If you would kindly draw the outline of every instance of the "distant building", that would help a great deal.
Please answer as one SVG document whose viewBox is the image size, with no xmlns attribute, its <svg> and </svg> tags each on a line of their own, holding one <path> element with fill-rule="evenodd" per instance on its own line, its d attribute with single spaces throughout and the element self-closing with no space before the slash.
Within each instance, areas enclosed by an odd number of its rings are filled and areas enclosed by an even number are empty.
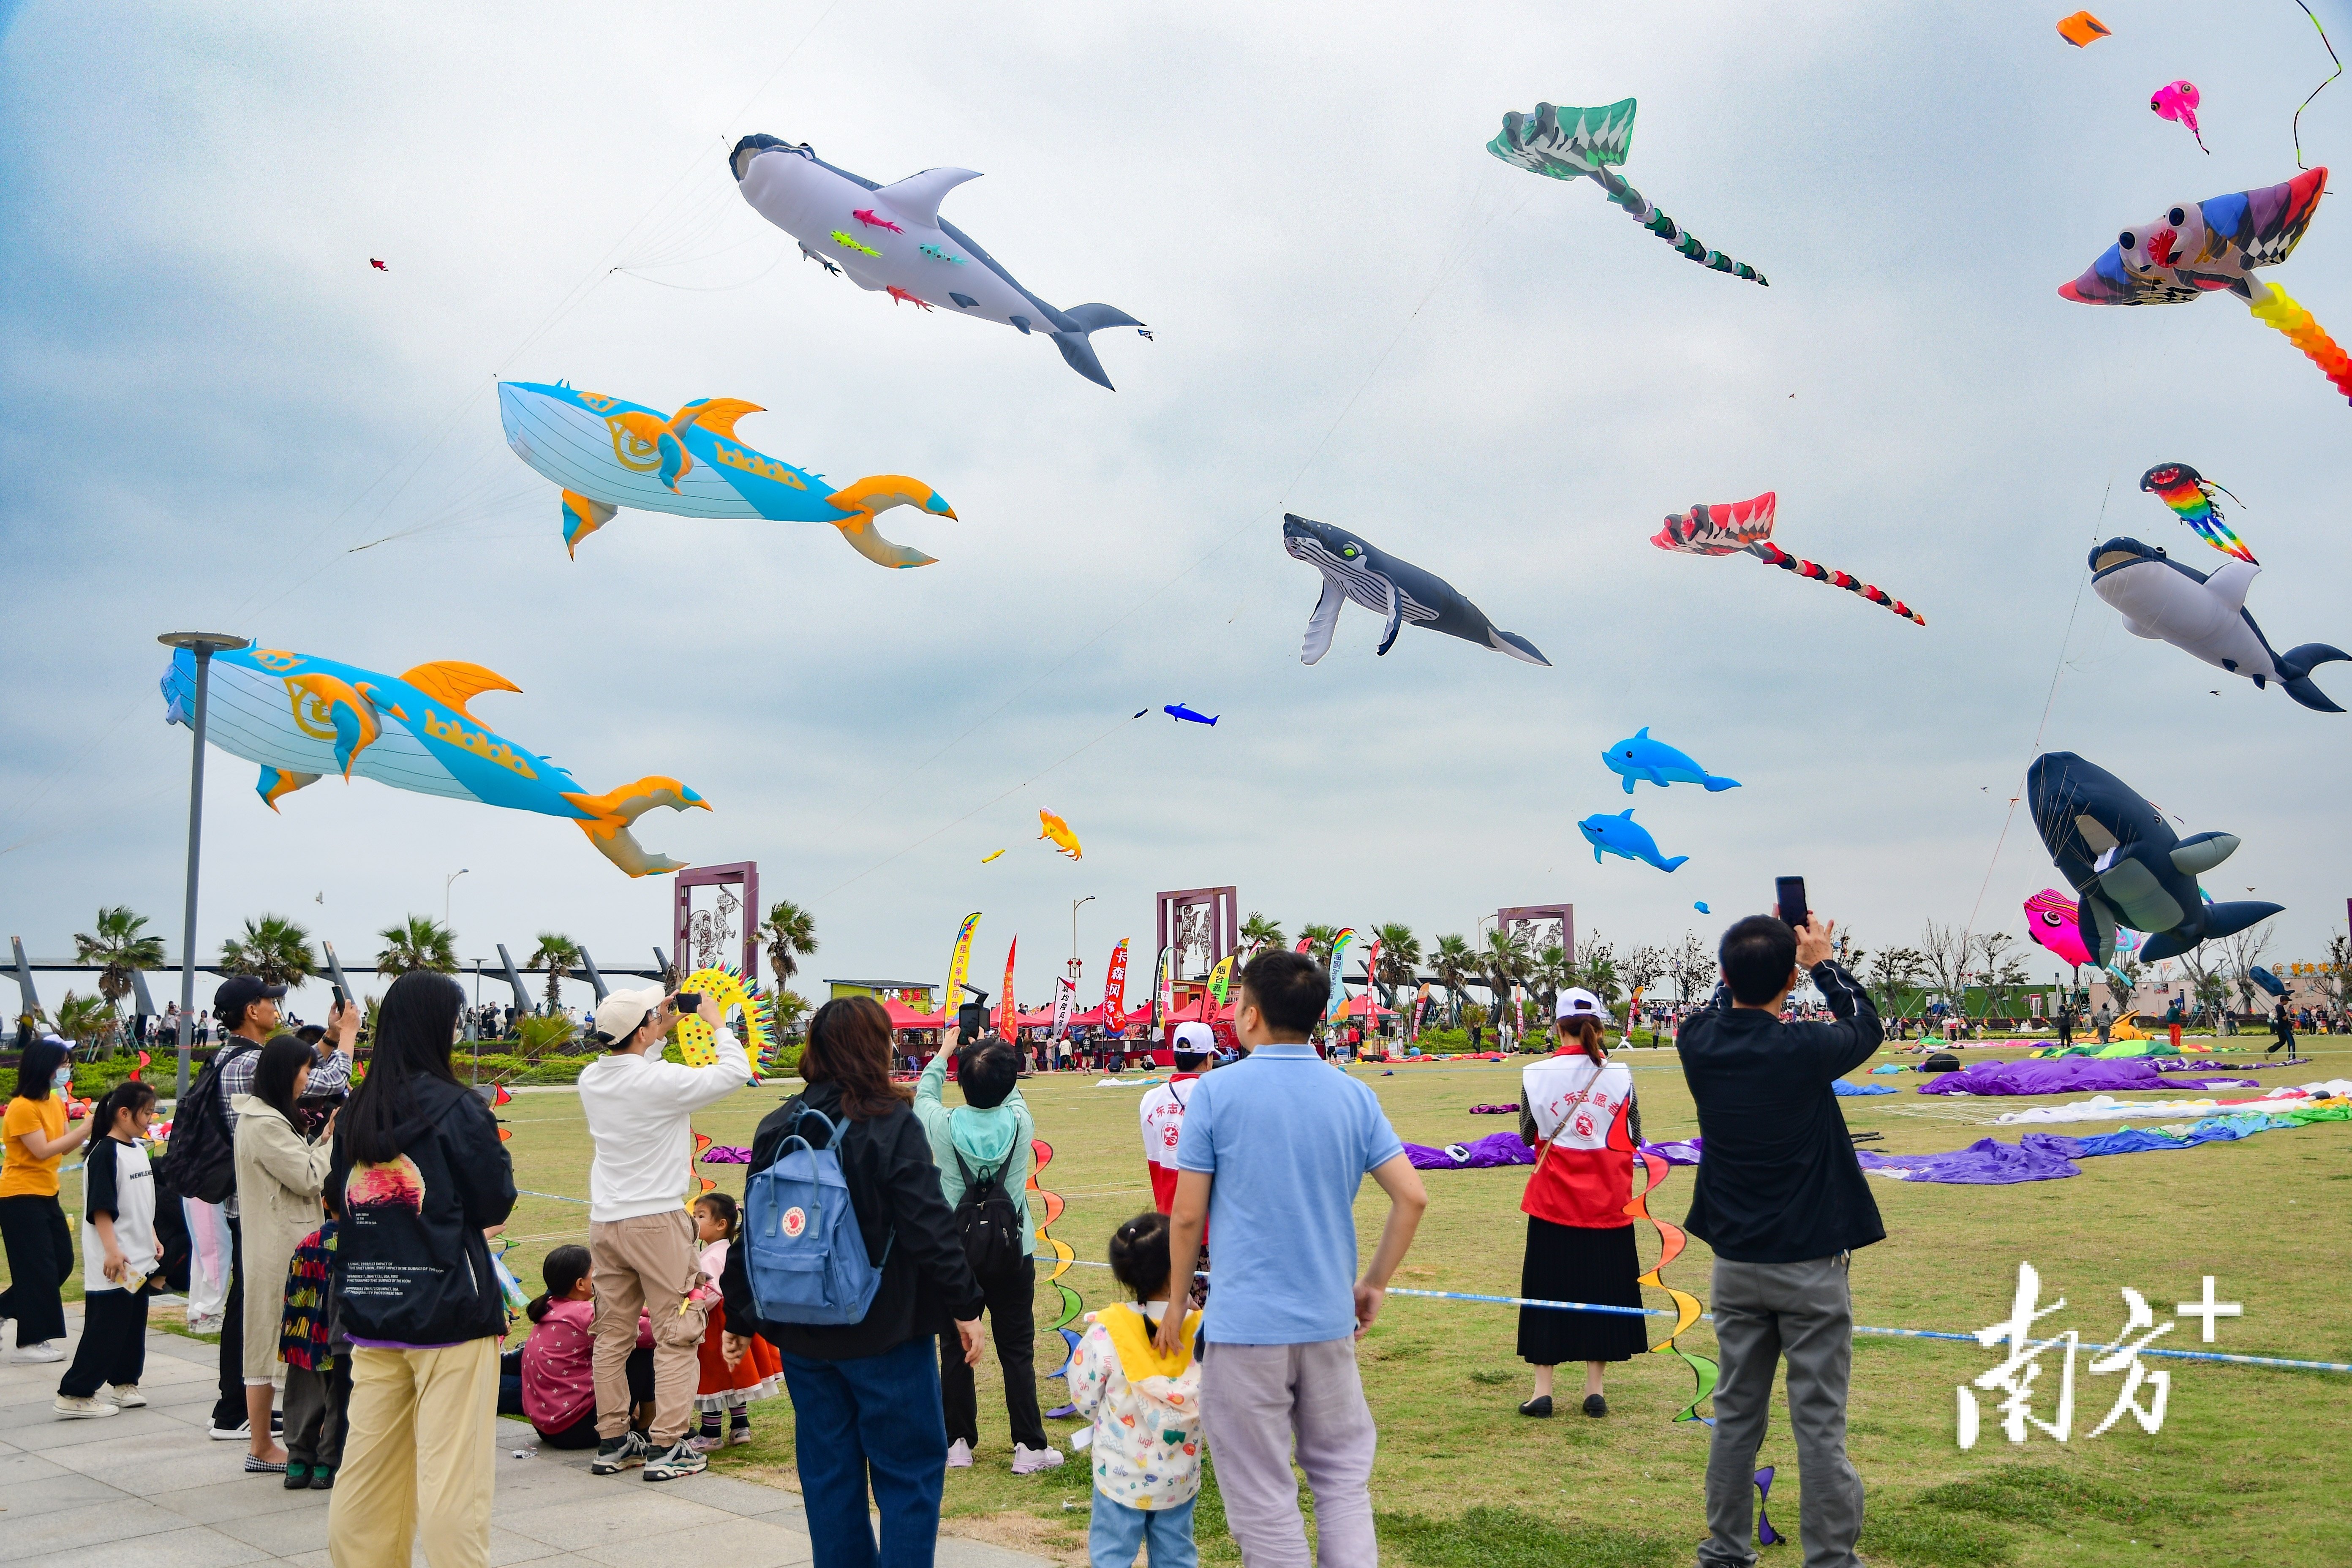
<svg viewBox="0 0 2352 1568">
<path fill-rule="evenodd" d="M 934 997 L 938 987 L 937 983 L 865 980 L 827 979 L 821 982 L 830 988 L 829 996 L 833 999 L 854 996 L 868 996 L 883 1002 L 893 1002 L 919 1013 L 930 1013 L 938 1006 Z"/>
</svg>

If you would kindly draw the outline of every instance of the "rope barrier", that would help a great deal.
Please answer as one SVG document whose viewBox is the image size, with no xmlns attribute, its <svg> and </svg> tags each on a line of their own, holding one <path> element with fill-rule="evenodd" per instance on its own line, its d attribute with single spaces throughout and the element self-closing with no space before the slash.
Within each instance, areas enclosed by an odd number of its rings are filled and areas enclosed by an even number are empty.
<svg viewBox="0 0 2352 1568">
<path fill-rule="evenodd" d="M 1673 1317 L 1677 1314 L 1657 1309 L 1392 1287 L 1386 1293 L 1394 1296 L 1616 1315 Z M 2225 1364 L 2352 1374 L 2352 1363 L 2210 1352 L 2168 1349 L 2148 1346 L 2137 1350 L 2142 1356 Z M 1855 1334 L 1981 1345 L 1975 1334 L 1854 1324 L 1850 1331 Z M 586 1205 L 587 1200 L 564 1195 L 518 1189 L 518 1194 Z M 2128 1347 L 2117 1344 L 2084 1343 L 2080 1349 L 2102 1352 Z M 1074 1258 L 1068 1261 L 1077 1267 L 1109 1268 L 1108 1262 Z M 1702 1313 L 1700 1321 L 1713 1323 L 1714 1313 Z"/>
</svg>

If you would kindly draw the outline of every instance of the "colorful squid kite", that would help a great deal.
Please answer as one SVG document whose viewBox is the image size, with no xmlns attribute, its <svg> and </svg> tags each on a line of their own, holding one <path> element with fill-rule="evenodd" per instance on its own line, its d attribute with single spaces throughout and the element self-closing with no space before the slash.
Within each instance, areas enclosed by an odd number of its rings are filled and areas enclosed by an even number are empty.
<svg viewBox="0 0 2352 1568">
<path fill-rule="evenodd" d="M 933 563 L 934 558 L 882 538 L 874 525 L 878 513 L 901 505 L 953 520 L 954 510 L 925 482 L 900 475 L 871 475 L 837 489 L 817 474 L 752 449 L 736 435 L 736 421 L 761 406 L 735 399 L 698 399 L 670 414 L 559 384 L 500 383 L 500 417 L 509 446 L 528 465 L 562 488 L 562 532 L 569 552 L 625 507 L 697 518 L 814 521 L 833 524 L 857 552 L 882 566 L 906 568 Z"/>
<path fill-rule="evenodd" d="M 598 850 L 631 877 L 679 869 L 685 863 L 645 851 L 629 828 L 652 807 L 711 809 L 704 799 L 672 777 L 647 776 L 599 795 L 585 793 L 566 770 L 491 731 L 470 713 L 467 703 L 486 691 L 520 692 L 508 679 L 476 664 L 450 661 L 421 664 L 397 678 L 286 649 L 252 648 L 216 654 L 211 658 L 206 738 L 215 746 L 262 765 L 257 790 L 274 811 L 280 799 L 331 773 L 373 779 L 391 787 L 574 820 Z M 188 723 L 194 705 L 194 655 L 178 650 L 161 682 L 169 722 Z"/>
<path fill-rule="evenodd" d="M 2352 401 L 2352 359 L 2284 289 L 2252 276 L 2253 269 L 2284 262 L 2301 240 L 2325 192 L 2327 170 L 2323 164 L 2280 184 L 2175 205 L 2154 222 L 2127 229 L 2081 276 L 2059 288 L 2061 297 L 2087 305 L 2177 304 L 2225 289 L 2244 300 L 2257 320 L 2280 331 L 2324 372 L 2337 390 Z"/>
<path fill-rule="evenodd" d="M 1651 542 L 1664 551 L 1713 557 L 1748 552 L 1768 564 L 1852 592 L 1924 627 L 1925 617 L 1878 588 L 1843 573 L 1791 556 L 1770 542 L 1777 509 L 1777 492 L 1767 492 L 1747 500 L 1720 506 L 1695 505 L 1687 514 L 1670 514 Z"/>
<path fill-rule="evenodd" d="M 2158 497 L 2188 526 L 2213 548 L 2250 564 L 2259 564 L 2242 539 L 2222 520 L 2222 513 L 2211 498 L 2215 490 L 2237 500 L 2233 493 L 2206 479 L 2186 463 L 2166 462 L 2152 468 L 2143 475 L 2138 488 Z"/>
<path fill-rule="evenodd" d="M 1076 860 L 1083 858 L 1082 847 L 1076 835 L 1064 819 L 1054 814 L 1041 809 L 1039 813 L 1041 824 L 1040 839 L 1050 841 L 1067 858 Z"/>
<path fill-rule="evenodd" d="M 2200 93 L 2194 84 L 2185 79 L 2178 79 L 2158 89 L 2151 97 L 2150 109 L 2163 119 L 2182 124 L 2190 131 L 2200 149 L 2210 156 L 2210 150 L 2204 147 L 2197 118 L 2197 110 L 2200 101 Z"/>
<path fill-rule="evenodd" d="M 1589 177 L 1602 187 L 1609 200 L 1688 258 L 1708 268 L 1769 287 L 1768 280 L 1752 268 L 1706 247 L 1653 205 L 1614 171 L 1628 157 L 1638 100 L 1630 99 L 1593 108 L 1558 107 L 1539 102 L 1533 116 L 1507 111 L 1501 132 L 1487 144 L 1487 150 L 1502 161 L 1559 180 Z"/>
</svg>

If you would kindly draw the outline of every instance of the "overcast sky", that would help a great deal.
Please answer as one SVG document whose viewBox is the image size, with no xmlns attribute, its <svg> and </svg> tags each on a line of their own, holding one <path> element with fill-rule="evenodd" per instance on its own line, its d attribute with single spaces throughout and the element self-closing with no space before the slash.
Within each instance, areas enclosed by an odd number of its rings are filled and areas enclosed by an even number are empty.
<svg viewBox="0 0 2352 1568">
<path fill-rule="evenodd" d="M 984 910 L 974 966 L 992 986 L 1017 932 L 1024 997 L 1043 999 L 1077 927 L 1089 1003 L 1118 936 L 1150 949 L 1154 890 L 1223 883 L 1276 920 L 1469 931 L 1499 906 L 1563 900 L 1618 943 L 1712 934 L 1790 872 L 1874 949 L 1941 921 L 2021 931 L 2020 900 L 2057 879 L 2014 795 L 2036 749 L 2082 752 L 2183 819 L 2245 840 L 2207 889 L 2285 904 L 2274 958 L 2315 959 L 2346 912 L 2342 773 L 2348 725 L 2129 635 L 2085 586 L 2088 547 L 2124 533 L 2218 564 L 2136 479 L 2158 459 L 2189 461 L 2245 500 L 2231 519 L 2265 564 L 2248 605 L 2274 646 L 2352 640 L 2342 521 L 2352 410 L 2287 342 L 2225 298 L 2160 310 L 2086 309 L 2055 295 L 2129 222 L 2295 173 L 2288 119 L 2328 61 L 2294 6 L 2114 5 L 2115 37 L 2077 51 L 2054 35 L 2055 5 L 1076 4 L 499 7 L 81 6 L 0 6 L 0 444 L 9 647 L 0 757 L 0 913 L 37 957 L 63 953 L 100 904 L 129 903 L 179 945 L 189 733 L 163 723 L 158 632 L 202 626 L 393 673 L 437 658 L 487 664 L 523 689 L 478 701 L 480 718 L 599 791 L 649 773 L 680 777 L 718 809 L 640 822 L 645 845 L 698 864 L 746 859 L 818 919 L 814 975 L 937 980 L 960 917 Z M 625 879 L 566 822 L 328 780 L 267 809 L 246 761 L 210 756 L 200 952 L 254 913 L 288 913 L 358 955 L 398 916 L 449 910 L 467 956 L 561 929 L 615 964 L 667 940 L 668 881 Z M 628 511 L 565 558 L 556 492 L 504 447 L 493 380 L 569 381 L 665 410 L 702 395 L 750 399 L 746 440 L 835 480 L 900 471 L 932 483 L 961 518 L 884 520 L 938 565 L 885 573 L 816 524 L 706 522 Z M 944 213 L 1055 305 L 1108 301 L 1154 330 L 1097 334 L 1116 394 L 1076 376 L 1044 340 L 901 307 L 823 273 L 739 199 L 724 153 L 744 132 L 771 132 L 885 184 L 936 164 L 982 170 Z M 1553 660 L 1547 670 L 1416 628 L 1377 658 L 1378 617 L 1351 606 L 1319 666 L 1297 658 L 1320 579 L 1280 551 L 1284 510 L 1339 523 L 1441 576 Z M 1485 153 L 1505 110 L 1635 97 L 1642 106 L 1626 176 L 1696 236 L 1765 273 L 1767 289 L 1687 263 L 1584 184 L 1539 179 Z M 1874 582 L 1925 613 L 1927 627 L 1747 561 L 1669 556 L 1646 542 L 1664 513 L 1776 489 L 1785 547 Z M 2326 209 L 2275 279 L 2352 342 L 2352 213 Z M 1643 725 L 1744 787 L 1623 794 L 1598 753 Z M 1591 859 L 1574 822 L 1631 805 L 1681 870 Z M 2352 82 L 2303 116 L 2311 162 L 2352 158 Z M 2146 100 L 2183 74 L 2203 89 L 2206 153 Z M 1035 840 L 1040 807 L 1065 816 L 1087 848 L 1075 865 Z M 1210 730 L 1158 712 L 1176 700 L 1222 717 Z M 2352 667 L 2317 677 L 2352 704 Z"/>
</svg>

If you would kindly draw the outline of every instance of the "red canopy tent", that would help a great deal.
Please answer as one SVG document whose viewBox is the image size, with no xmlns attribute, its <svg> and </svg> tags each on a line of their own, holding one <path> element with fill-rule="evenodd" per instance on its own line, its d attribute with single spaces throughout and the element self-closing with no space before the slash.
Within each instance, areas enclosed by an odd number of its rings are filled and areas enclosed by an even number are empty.
<svg viewBox="0 0 2352 1568">
<path fill-rule="evenodd" d="M 944 1010 L 929 1013 L 919 1012 L 894 1000 L 885 998 L 880 1002 L 888 1016 L 894 1031 L 922 1029 L 938 1029 L 943 1026 Z"/>
</svg>

